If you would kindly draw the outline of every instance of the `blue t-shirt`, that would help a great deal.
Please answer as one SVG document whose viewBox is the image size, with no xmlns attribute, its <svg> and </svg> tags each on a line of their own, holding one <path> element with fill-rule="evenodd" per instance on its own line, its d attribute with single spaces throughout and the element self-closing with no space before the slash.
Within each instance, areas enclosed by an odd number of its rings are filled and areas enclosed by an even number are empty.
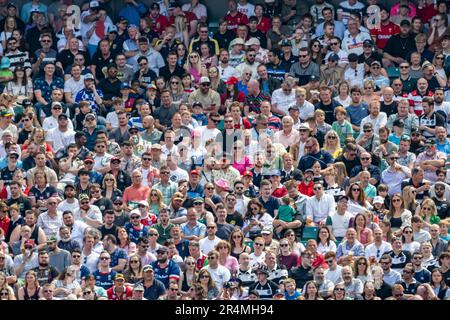
<svg viewBox="0 0 450 320">
<path fill-rule="evenodd" d="M 287 290 L 285 293 L 285 299 L 288 300 L 298 300 L 296 299 L 302 295 L 297 291 L 296 290 L 292 296 L 289 296 Z"/>
<path fill-rule="evenodd" d="M 148 233 L 149 229 L 147 226 L 142 226 L 142 229 L 135 229 L 132 225 L 131 223 L 128 223 L 124 226 L 129 236 L 131 242 L 137 243 L 140 237 L 146 237 Z"/>
<path fill-rule="evenodd" d="M 164 284 L 165 288 L 168 288 L 169 284 L 169 279 L 173 279 L 175 278 L 178 280 L 180 276 L 180 269 L 177 263 L 176 264 L 173 260 L 169 260 L 167 267 L 163 268 L 163 269 L 159 267 L 158 262 L 158 261 L 153 262 L 152 265 L 154 272 L 154 278 L 160 281 Z"/>
<path fill-rule="evenodd" d="M 96 280 L 96 286 L 102 287 L 102 288 L 106 290 L 112 287 L 113 285 L 114 279 L 117 273 L 117 272 L 111 269 L 109 273 L 102 273 L 98 270 L 96 270 L 93 274 Z"/>
<path fill-rule="evenodd" d="M 124 259 L 128 260 L 128 258 L 127 254 L 125 250 L 120 248 L 117 248 L 110 256 L 111 260 L 110 261 L 110 266 L 113 267 L 117 266 L 119 263 L 119 259 Z"/>
<path fill-rule="evenodd" d="M 350 105 L 346 108 L 347 114 L 350 119 L 351 124 L 358 126 L 360 126 L 362 119 L 369 115 L 366 104 L 361 104 L 357 106 Z"/>
<path fill-rule="evenodd" d="M 263 202 L 265 201 L 260 196 L 258 199 L 263 205 L 266 210 L 267 213 L 274 217 L 275 211 L 276 209 L 277 211 L 280 206 L 280 201 L 276 198 L 272 196 L 271 196 L 267 202 Z"/>
<path fill-rule="evenodd" d="M 436 142 L 437 150 L 446 154 L 447 156 L 450 155 L 450 141 L 446 140 L 444 144 L 439 144 L 437 137 L 435 140 Z"/>
</svg>

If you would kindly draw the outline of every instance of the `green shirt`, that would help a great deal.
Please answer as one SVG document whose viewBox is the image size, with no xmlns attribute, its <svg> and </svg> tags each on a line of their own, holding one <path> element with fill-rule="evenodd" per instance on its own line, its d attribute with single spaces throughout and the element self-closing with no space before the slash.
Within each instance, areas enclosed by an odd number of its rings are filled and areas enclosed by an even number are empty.
<svg viewBox="0 0 450 320">
<path fill-rule="evenodd" d="M 351 138 L 353 135 L 353 130 L 351 125 L 347 120 L 343 120 L 345 121 L 341 124 L 337 121 L 333 122 L 332 127 L 333 130 L 336 131 L 339 138 L 341 147 L 345 146 L 344 145 L 345 139 L 350 136 Z"/>
</svg>

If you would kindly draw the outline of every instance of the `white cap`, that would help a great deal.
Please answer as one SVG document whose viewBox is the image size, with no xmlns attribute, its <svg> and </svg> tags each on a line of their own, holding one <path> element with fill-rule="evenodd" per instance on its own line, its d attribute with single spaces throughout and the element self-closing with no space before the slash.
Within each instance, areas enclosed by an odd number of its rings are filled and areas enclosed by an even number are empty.
<svg viewBox="0 0 450 320">
<path fill-rule="evenodd" d="M 145 200 L 142 200 L 138 202 L 139 205 L 143 205 L 147 207 L 149 207 L 149 203 Z"/>
<path fill-rule="evenodd" d="M 259 39 L 258 39 L 254 37 L 250 38 L 245 44 L 247 46 L 256 45 L 260 45 L 260 43 Z"/>
<path fill-rule="evenodd" d="M 89 7 L 92 8 L 98 8 L 100 5 L 98 1 L 90 1 Z"/>
<path fill-rule="evenodd" d="M 380 196 L 376 196 L 373 201 L 373 204 L 380 203 L 378 204 L 383 204 L 384 202 L 384 198 Z"/>
<path fill-rule="evenodd" d="M 142 215 L 139 209 L 133 209 L 130 213 L 130 217 L 134 215 L 138 215 L 140 218 Z"/>
<path fill-rule="evenodd" d="M 210 83 L 210 81 L 209 77 L 204 76 L 202 77 L 201 78 L 199 83 L 201 84 L 204 83 Z"/>
</svg>

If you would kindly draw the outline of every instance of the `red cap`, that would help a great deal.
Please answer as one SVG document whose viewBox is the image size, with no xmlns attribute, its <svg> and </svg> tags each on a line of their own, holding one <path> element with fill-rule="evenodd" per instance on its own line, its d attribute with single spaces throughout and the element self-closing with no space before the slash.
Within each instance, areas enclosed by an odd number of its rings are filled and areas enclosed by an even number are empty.
<svg viewBox="0 0 450 320">
<path fill-rule="evenodd" d="M 253 177 L 253 176 L 252 172 L 248 171 L 245 171 L 243 174 L 243 176 L 248 176 Z"/>
<path fill-rule="evenodd" d="M 224 83 L 228 85 L 229 84 L 235 85 L 236 84 L 239 82 L 238 78 L 237 78 L 233 76 L 231 77 Z"/>
<path fill-rule="evenodd" d="M 24 246 L 25 248 L 28 247 L 34 248 L 35 244 L 34 240 L 32 239 L 28 239 L 30 240 L 27 240 L 24 242 Z"/>
<path fill-rule="evenodd" d="M 191 176 L 193 174 L 201 175 L 200 174 L 199 170 L 191 170 L 190 172 Z"/>
<path fill-rule="evenodd" d="M 90 162 L 94 163 L 94 159 L 90 157 L 87 157 L 84 161 L 84 163 Z"/>
</svg>

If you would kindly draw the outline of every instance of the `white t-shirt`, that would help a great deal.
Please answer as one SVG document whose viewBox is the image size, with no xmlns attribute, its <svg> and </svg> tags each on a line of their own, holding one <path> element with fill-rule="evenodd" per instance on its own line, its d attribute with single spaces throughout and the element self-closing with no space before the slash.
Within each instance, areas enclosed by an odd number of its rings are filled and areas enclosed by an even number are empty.
<svg viewBox="0 0 450 320">
<path fill-rule="evenodd" d="M 256 256 L 254 252 L 253 252 L 249 255 L 250 261 L 250 263 L 249 263 L 251 267 L 258 266 L 256 265 L 264 263 L 265 259 L 265 252 L 263 252 L 260 256 Z"/>
<path fill-rule="evenodd" d="M 295 92 L 294 90 L 291 90 L 291 92 L 288 96 L 284 93 L 282 88 L 280 88 L 275 90 L 272 94 L 272 98 L 271 102 L 273 106 L 274 103 L 278 109 L 288 114 L 288 109 L 291 105 L 296 103 Z"/>
<path fill-rule="evenodd" d="M 45 131 L 49 131 L 53 129 L 58 127 L 58 119 L 52 116 L 51 116 L 44 118 L 43 124 L 42 126 Z M 73 125 L 69 117 L 68 122 L 68 128 L 71 130 L 73 130 Z"/>
<path fill-rule="evenodd" d="M 340 215 L 336 212 L 331 216 L 332 222 L 332 227 L 333 233 L 335 237 L 344 237 L 349 226 L 350 219 L 352 218 L 352 214 L 346 211 L 344 215 Z"/>
<path fill-rule="evenodd" d="M 75 132 L 75 131 L 69 128 L 65 132 L 61 132 L 58 127 L 51 129 L 47 134 L 46 141 L 51 142 L 54 150 L 57 151 L 63 148 L 65 148 L 71 143 L 75 143 L 75 138 L 74 140 Z"/>
<path fill-rule="evenodd" d="M 325 278 L 328 280 L 332 281 L 335 285 L 342 281 L 341 270 L 342 272 L 342 267 L 338 265 L 337 266 L 335 270 L 333 270 L 327 269 L 325 272 Z"/>
<path fill-rule="evenodd" d="M 62 212 L 67 211 L 69 211 L 74 212 L 78 207 L 79 209 L 79 204 L 77 199 L 74 199 L 74 203 L 68 203 L 67 200 L 65 200 L 58 204 L 57 210 Z"/>
<path fill-rule="evenodd" d="M 199 241 L 199 246 L 202 253 L 206 255 L 211 251 L 215 249 L 215 246 L 222 240 L 216 236 L 215 237 L 213 240 L 211 240 L 207 237 L 204 238 Z"/>
<path fill-rule="evenodd" d="M 80 79 L 77 81 L 72 78 L 74 77 L 69 78 L 66 82 L 65 80 L 64 89 L 64 93 L 68 93 L 70 92 L 72 99 L 75 100 L 77 93 L 83 89 L 84 87 L 84 77 L 85 76 L 81 75 Z"/>
<path fill-rule="evenodd" d="M 211 275 L 212 280 L 214 281 L 219 291 L 222 289 L 224 283 L 228 281 L 231 277 L 230 271 L 225 267 L 220 265 L 215 269 L 211 268 L 210 264 L 207 266 L 203 268 L 207 270 L 208 270 Z"/>
<path fill-rule="evenodd" d="M 94 165 L 93 170 L 97 170 L 108 165 L 110 161 L 113 156 L 107 153 L 106 153 L 102 156 L 94 156 Z"/>
<path fill-rule="evenodd" d="M 189 176 L 187 172 L 185 170 L 178 167 L 176 170 L 170 172 L 170 180 L 173 182 L 178 183 L 178 181 L 183 180 L 189 180 Z"/>
<path fill-rule="evenodd" d="M 195 130 L 201 134 L 201 142 L 203 147 L 205 147 L 207 142 L 213 140 L 211 141 L 215 141 L 216 138 L 219 133 L 220 135 L 220 131 L 216 128 L 212 129 L 208 129 L 206 126 L 202 126 Z"/>
<path fill-rule="evenodd" d="M 111 125 L 112 129 L 117 129 L 119 127 L 119 123 L 117 113 L 114 111 L 108 113 L 106 119 L 106 123 L 109 123 Z"/>
<path fill-rule="evenodd" d="M 248 19 L 249 18 L 255 15 L 255 7 L 253 4 L 249 3 L 245 4 L 246 5 L 241 5 L 239 2 L 237 6 L 237 11 L 241 13 L 246 15 Z"/>
</svg>

